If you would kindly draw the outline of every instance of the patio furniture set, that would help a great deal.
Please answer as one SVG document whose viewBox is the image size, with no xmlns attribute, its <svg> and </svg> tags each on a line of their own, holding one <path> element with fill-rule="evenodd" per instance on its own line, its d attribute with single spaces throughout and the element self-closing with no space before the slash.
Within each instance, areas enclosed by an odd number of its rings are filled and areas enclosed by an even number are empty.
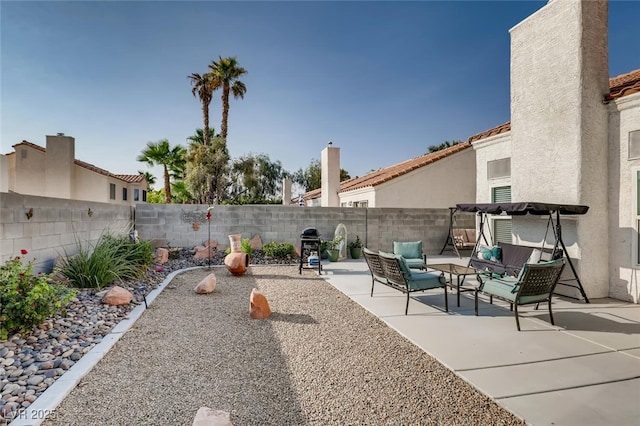
<svg viewBox="0 0 640 426">
<path fill-rule="evenodd" d="M 389 286 L 407 295 L 405 315 L 408 314 L 409 301 L 411 293 L 439 288 L 444 289 L 445 309 L 448 313 L 448 302 L 447 287 L 455 288 L 457 295 L 457 305 L 460 306 L 460 293 L 474 291 L 475 315 L 478 316 L 478 294 L 482 293 L 488 296 L 491 304 L 494 297 L 509 303 L 513 312 L 515 306 L 515 318 L 518 331 L 520 331 L 520 324 L 518 314 L 518 306 L 533 304 L 548 303 L 550 322 L 554 324 L 551 302 L 552 295 L 565 264 L 562 254 L 552 253 L 544 253 L 552 260 L 540 261 L 543 251 L 532 247 L 513 245 L 503 245 L 489 258 L 477 258 L 474 264 L 475 250 L 468 266 L 446 263 L 428 265 L 422 250 L 422 241 L 414 242 L 393 242 L 393 253 L 373 251 L 365 247 L 363 253 L 372 276 L 371 298 L 376 282 Z M 475 276 L 479 285 L 463 284 L 467 276 Z M 448 273 L 448 281 L 444 274 Z M 452 279 L 456 274 L 456 282 Z"/>
</svg>

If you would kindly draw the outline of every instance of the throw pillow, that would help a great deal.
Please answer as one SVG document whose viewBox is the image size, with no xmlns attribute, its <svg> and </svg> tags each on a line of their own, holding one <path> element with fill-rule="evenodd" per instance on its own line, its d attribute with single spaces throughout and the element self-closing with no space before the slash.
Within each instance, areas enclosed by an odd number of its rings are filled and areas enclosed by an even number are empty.
<svg viewBox="0 0 640 426">
<path fill-rule="evenodd" d="M 540 262 L 542 251 L 538 249 L 533 249 L 533 250 L 530 256 L 527 260 L 526 263 L 531 263 L 536 264 Z"/>
<path fill-rule="evenodd" d="M 492 249 L 486 246 L 482 245 L 481 244 L 478 250 L 479 255 L 478 257 L 485 260 L 491 260 L 493 254 L 492 253 Z"/>
</svg>

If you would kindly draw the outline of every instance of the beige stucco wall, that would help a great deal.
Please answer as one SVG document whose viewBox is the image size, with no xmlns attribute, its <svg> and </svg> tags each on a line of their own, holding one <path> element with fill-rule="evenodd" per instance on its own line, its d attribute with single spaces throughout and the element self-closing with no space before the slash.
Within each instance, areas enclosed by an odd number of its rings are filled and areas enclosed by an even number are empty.
<svg viewBox="0 0 640 426">
<path fill-rule="evenodd" d="M 419 208 L 447 208 L 460 203 L 472 202 L 476 198 L 475 188 L 476 171 L 475 154 L 473 149 L 469 148 L 462 151 L 379 185 L 375 187 L 375 207 L 379 208 L 392 207 Z"/>
<path fill-rule="evenodd" d="M 46 168 L 45 155 L 42 151 L 23 145 L 18 147 L 12 157 L 14 165 L 14 173 L 15 179 L 9 189 L 18 193 L 42 196 L 46 196 L 46 188 L 44 184 L 45 180 L 45 172 Z"/>
<path fill-rule="evenodd" d="M 9 188 L 9 162 L 8 158 L 4 155 L 0 153 L 0 192 L 8 192 Z"/>
<path fill-rule="evenodd" d="M 75 199 L 100 202 L 113 203 L 118 200 L 118 192 L 116 188 L 116 200 L 109 200 L 109 187 L 108 182 L 109 178 L 106 176 L 92 171 L 81 166 L 75 165 L 75 176 L 73 198 Z"/>
<path fill-rule="evenodd" d="M 321 206 L 326 207 L 338 207 L 340 204 L 339 192 L 340 184 L 340 148 L 332 146 L 331 141 L 328 146 L 321 151 L 321 185 L 322 189 L 321 198 Z"/>
<path fill-rule="evenodd" d="M 629 159 L 629 132 L 640 130 L 640 93 L 621 98 L 609 104 L 609 150 L 610 178 L 609 183 L 610 211 L 610 242 L 609 246 L 610 260 L 610 285 L 609 296 L 615 298 L 640 303 L 640 267 L 637 262 L 638 256 L 638 231 L 636 217 L 636 174 L 640 169 L 640 158 Z"/>
<path fill-rule="evenodd" d="M 609 273 L 608 256 L 602 256 L 608 249 L 608 208 L 607 135 L 608 119 L 606 107 L 602 102 L 603 96 L 608 90 L 607 24 L 608 6 L 606 1 L 563 0 L 551 2 L 511 30 L 511 83 L 512 201 L 536 201 L 558 203 L 585 204 L 590 207 L 589 213 L 575 220 L 576 244 L 566 245 L 589 297 L 605 297 L 609 295 Z M 513 221 L 514 234 L 527 238 L 544 233 L 543 221 L 525 221 Z M 570 231 L 568 227 L 564 235 L 566 244 Z"/>
<path fill-rule="evenodd" d="M 75 169 L 74 165 L 75 157 L 75 138 L 59 134 L 55 136 L 46 135 L 45 175 L 45 179 L 42 183 L 46 188 L 45 193 L 48 197 L 72 199 L 74 191 Z"/>
</svg>

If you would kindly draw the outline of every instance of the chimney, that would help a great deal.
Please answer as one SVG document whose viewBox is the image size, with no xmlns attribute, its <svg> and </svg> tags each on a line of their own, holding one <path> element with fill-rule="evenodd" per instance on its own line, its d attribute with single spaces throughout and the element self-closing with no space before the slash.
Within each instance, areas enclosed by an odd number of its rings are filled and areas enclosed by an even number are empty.
<svg viewBox="0 0 640 426">
<path fill-rule="evenodd" d="M 292 188 L 292 182 L 290 178 L 283 178 L 282 187 L 282 204 L 285 205 L 289 205 L 291 204 Z"/>
<path fill-rule="evenodd" d="M 45 175 L 45 195 L 49 197 L 71 199 L 73 194 L 72 193 L 74 174 L 75 146 L 75 138 L 59 133 L 55 136 L 46 135 L 46 142 Z"/>
<path fill-rule="evenodd" d="M 338 147 L 334 147 L 331 140 L 321 154 L 321 207 L 339 207 L 340 204 L 338 195 L 340 183 L 340 150 Z"/>
</svg>

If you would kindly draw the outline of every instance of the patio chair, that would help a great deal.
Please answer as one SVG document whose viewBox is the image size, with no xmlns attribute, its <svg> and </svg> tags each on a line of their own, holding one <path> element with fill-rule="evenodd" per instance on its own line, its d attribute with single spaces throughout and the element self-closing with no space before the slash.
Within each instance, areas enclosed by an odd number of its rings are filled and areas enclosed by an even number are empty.
<svg viewBox="0 0 640 426">
<path fill-rule="evenodd" d="M 490 296 L 490 303 L 493 303 L 493 297 L 509 302 L 511 311 L 515 309 L 515 318 L 518 331 L 520 331 L 518 312 L 518 305 L 536 304 L 536 310 L 541 302 L 548 302 L 550 321 L 554 326 L 551 302 L 552 295 L 564 267 L 564 258 L 536 264 L 525 263 L 518 277 L 483 278 L 479 288 L 475 295 L 475 313 L 478 317 L 478 291 Z"/>
<path fill-rule="evenodd" d="M 427 261 L 426 256 L 423 252 L 423 241 L 404 242 L 394 241 L 393 244 L 393 254 L 403 256 L 407 265 L 413 269 L 419 269 L 423 270 L 426 269 L 426 265 Z"/>
<path fill-rule="evenodd" d="M 371 273 L 372 277 L 371 298 L 373 296 L 374 286 L 376 281 L 377 281 L 383 284 L 388 285 L 387 278 L 386 280 L 385 272 L 383 268 L 377 252 L 372 251 L 365 247 L 363 250 L 363 255 Z"/>
<path fill-rule="evenodd" d="M 437 288 L 444 288 L 445 308 L 448 313 L 448 301 L 446 284 L 446 280 L 443 273 L 428 272 L 411 270 L 402 256 L 389 253 L 379 252 L 379 259 L 385 273 L 386 281 L 385 285 L 393 288 L 407 294 L 405 313 L 407 316 L 410 296 L 410 293 Z"/>
</svg>

